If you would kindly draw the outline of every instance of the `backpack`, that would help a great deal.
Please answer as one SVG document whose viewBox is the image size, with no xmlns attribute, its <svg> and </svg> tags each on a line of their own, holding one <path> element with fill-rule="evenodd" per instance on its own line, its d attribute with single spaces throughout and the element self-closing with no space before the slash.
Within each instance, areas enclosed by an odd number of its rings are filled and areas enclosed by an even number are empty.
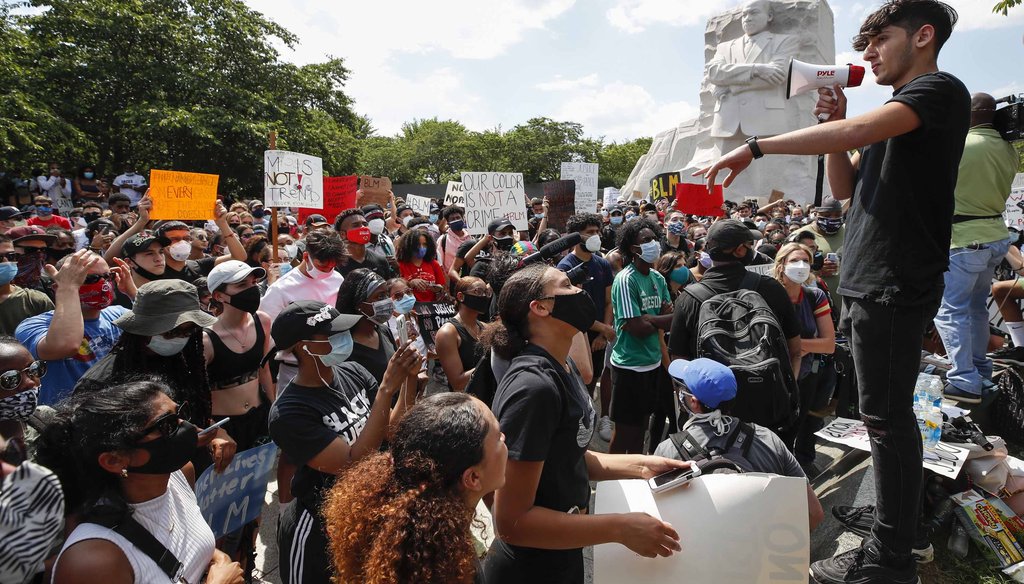
<svg viewBox="0 0 1024 584">
<path fill-rule="evenodd" d="M 737 394 L 730 413 L 739 419 L 764 426 L 778 432 L 785 430 L 795 421 L 799 408 L 799 389 L 791 367 L 787 341 L 776 317 L 764 299 L 757 291 L 761 276 L 749 271 L 743 278 L 738 291 L 717 294 L 703 282 L 688 286 L 682 290 L 699 302 L 698 323 L 696 334 L 696 357 L 706 357 L 728 366 L 737 377 Z"/>
<path fill-rule="evenodd" d="M 743 461 L 747 462 L 747 466 L 752 468 L 747 458 L 755 437 L 754 429 L 748 424 L 734 417 L 736 423 L 722 441 L 721 437 L 714 437 L 702 446 L 686 429 L 670 435 L 670 440 L 684 461 L 693 461 L 701 470 L 703 474 L 709 474 L 722 469 L 729 469 L 740 474 L 744 471 L 733 459 L 724 456 L 738 441 Z M 713 441 L 717 445 L 707 448 Z"/>
</svg>

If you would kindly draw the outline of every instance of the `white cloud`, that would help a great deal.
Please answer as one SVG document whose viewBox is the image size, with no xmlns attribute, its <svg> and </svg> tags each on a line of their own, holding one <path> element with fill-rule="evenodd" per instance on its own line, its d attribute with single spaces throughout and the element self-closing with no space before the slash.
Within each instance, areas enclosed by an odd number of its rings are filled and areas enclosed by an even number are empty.
<svg viewBox="0 0 1024 584">
<path fill-rule="evenodd" d="M 574 79 L 567 79 L 560 75 L 549 81 L 538 83 L 533 87 L 541 91 L 557 92 L 574 90 L 585 87 L 592 87 L 597 85 L 598 81 L 598 75 L 595 73 Z"/>
<path fill-rule="evenodd" d="M 563 101 L 555 114 L 556 119 L 568 119 L 582 123 L 589 133 L 604 136 L 610 140 L 629 140 L 641 136 L 651 136 L 697 115 L 698 108 L 685 101 L 659 102 L 644 88 L 638 85 L 617 81 L 598 87 L 586 88 L 576 92 Z"/>
<path fill-rule="evenodd" d="M 996 3 L 995 0 L 946 0 L 958 13 L 959 19 L 954 32 L 973 30 L 985 30 L 1001 28 L 1018 25 L 1024 23 L 1024 12 L 1020 9 L 1010 9 L 1007 16 L 992 12 L 992 6 Z"/>
<path fill-rule="evenodd" d="M 606 11 L 606 18 L 615 27 L 630 33 L 638 33 L 653 25 L 661 24 L 675 26 L 704 25 L 708 17 L 720 13 L 739 4 L 734 0 L 617 0 L 614 6 Z"/>
</svg>

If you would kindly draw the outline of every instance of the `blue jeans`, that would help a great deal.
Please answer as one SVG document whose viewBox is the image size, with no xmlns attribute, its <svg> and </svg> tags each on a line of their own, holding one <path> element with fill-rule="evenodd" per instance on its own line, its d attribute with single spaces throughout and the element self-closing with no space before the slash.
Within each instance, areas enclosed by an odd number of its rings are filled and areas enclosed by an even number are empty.
<svg viewBox="0 0 1024 584">
<path fill-rule="evenodd" d="M 994 270 L 1008 251 L 1010 239 L 966 247 L 950 249 L 949 268 L 944 275 L 945 288 L 940 307 L 934 322 L 953 367 L 947 374 L 947 380 L 959 390 L 981 395 L 982 391 L 982 380 L 991 378 L 992 364 L 986 355 L 990 335 L 988 311 L 986 305 L 991 286 Z"/>
</svg>

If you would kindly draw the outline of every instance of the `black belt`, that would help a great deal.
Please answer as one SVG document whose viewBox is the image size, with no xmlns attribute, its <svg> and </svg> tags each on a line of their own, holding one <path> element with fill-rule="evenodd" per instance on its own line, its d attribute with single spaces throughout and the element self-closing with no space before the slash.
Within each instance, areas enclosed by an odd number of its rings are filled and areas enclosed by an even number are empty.
<svg viewBox="0 0 1024 584">
<path fill-rule="evenodd" d="M 1001 214 L 989 215 L 984 216 L 962 215 L 958 214 L 954 214 L 952 218 L 952 224 L 956 224 L 968 221 L 976 220 L 981 219 L 992 219 L 1001 218 L 1004 216 Z"/>
</svg>

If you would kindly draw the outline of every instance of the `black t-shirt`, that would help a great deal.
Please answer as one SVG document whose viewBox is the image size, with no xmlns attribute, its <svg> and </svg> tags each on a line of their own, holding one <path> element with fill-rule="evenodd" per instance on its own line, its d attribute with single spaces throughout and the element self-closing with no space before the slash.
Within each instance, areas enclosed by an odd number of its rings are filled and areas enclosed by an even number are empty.
<svg viewBox="0 0 1024 584">
<path fill-rule="evenodd" d="M 487 249 L 479 250 L 472 268 L 471 268 L 464 262 L 460 272 L 460 277 L 470 275 L 485 279 L 490 267 L 490 264 L 493 258 Z M 456 252 L 456 258 L 460 258 L 464 260 L 469 252 L 477 243 L 477 239 L 468 239 L 461 244 Z M 472 273 L 475 268 L 476 273 Z M 476 268 L 479 264 L 480 268 Z"/>
<path fill-rule="evenodd" d="M 393 277 L 393 272 L 391 267 L 386 258 L 374 251 L 367 249 L 365 252 L 364 262 L 357 262 L 353 257 L 349 256 L 347 260 L 343 265 L 339 264 L 335 269 L 340 275 L 346 276 L 352 271 L 359 268 L 368 268 L 379 275 L 386 280 Z"/>
<path fill-rule="evenodd" d="M 161 279 L 179 279 L 193 284 L 197 278 L 208 276 L 216 264 L 217 258 L 213 257 L 208 257 L 197 260 L 186 260 L 185 265 L 182 270 L 174 270 L 168 264 Z"/>
<path fill-rule="evenodd" d="M 616 247 L 617 243 L 617 229 L 609 225 L 604 227 L 601 232 L 601 246 L 603 250 L 607 251 Z"/>
<path fill-rule="evenodd" d="M 292 492 L 305 509 L 317 515 L 324 491 L 332 486 L 336 477 L 309 467 L 307 463 L 340 436 L 352 445 L 367 422 L 372 403 L 368 398 L 368 393 L 377 391 L 377 383 L 365 368 L 355 362 L 346 362 L 333 368 L 334 378 L 331 387 L 307 387 L 291 382 L 273 404 L 269 414 L 269 432 L 272 439 L 298 468 L 291 482 Z"/>
<path fill-rule="evenodd" d="M 387 326 L 375 325 L 379 338 L 379 344 L 377 350 L 356 342 L 353 345 L 353 349 L 348 361 L 362 365 L 378 383 L 382 380 L 388 364 L 396 349 L 396 343 Z M 376 397 L 376 388 L 366 393 L 371 404 Z"/>
<path fill-rule="evenodd" d="M 511 363 L 498 386 L 492 408 L 505 435 L 509 458 L 516 461 L 545 462 L 537 488 L 534 504 L 564 513 L 575 506 L 582 509 L 588 507 L 590 496 L 589 477 L 584 456 L 595 428 L 595 412 L 585 386 L 575 366 L 570 359 L 571 375 L 545 351 L 536 345 L 528 345 Z M 548 556 L 554 562 L 571 550 L 542 550 L 526 549 L 527 553 Z"/>
<path fill-rule="evenodd" d="M 690 253 L 690 245 L 685 237 L 680 236 L 678 245 L 673 246 L 666 236 L 661 239 L 661 253 L 664 254 L 672 251 L 676 251 Z"/>
<path fill-rule="evenodd" d="M 947 268 L 954 206 L 954 189 L 970 119 L 970 96 L 964 84 L 945 71 L 918 76 L 895 92 L 890 102 L 906 104 L 919 116 L 922 125 L 913 131 L 867 147 L 862 151 L 856 184 L 846 225 L 846 237 L 841 265 L 840 295 L 899 305 L 913 305 L 936 300 L 942 295 L 943 274 Z"/>
<path fill-rule="evenodd" d="M 681 293 L 676 300 L 668 344 L 670 354 L 691 360 L 696 354 L 697 329 L 700 303 L 687 293 Z M 785 289 L 780 283 L 768 276 L 759 275 L 760 281 L 756 291 L 762 296 L 778 320 L 785 338 L 789 339 L 800 336 L 800 324 L 793 306 Z M 700 282 L 708 285 L 715 294 L 737 291 L 747 271 L 739 262 L 721 266 L 714 266 L 706 271 Z"/>
</svg>

